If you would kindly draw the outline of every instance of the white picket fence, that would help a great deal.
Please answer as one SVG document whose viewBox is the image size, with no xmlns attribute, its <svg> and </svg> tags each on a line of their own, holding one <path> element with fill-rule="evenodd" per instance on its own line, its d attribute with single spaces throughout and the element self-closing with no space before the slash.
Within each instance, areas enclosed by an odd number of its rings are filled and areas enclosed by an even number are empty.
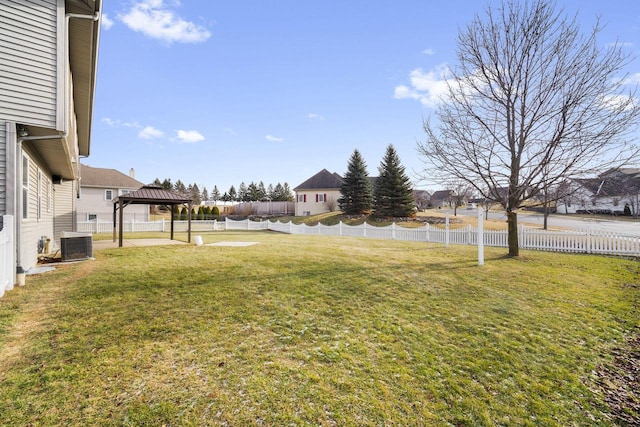
<svg viewBox="0 0 640 427">
<path fill-rule="evenodd" d="M 476 228 L 471 226 L 456 229 L 430 224 L 417 228 L 407 228 L 394 224 L 383 227 L 374 226 L 366 223 L 354 227 L 341 223 L 330 226 L 320 224 L 312 226 L 300 224 L 265 221 L 233 220 L 227 218 L 223 221 L 205 221 L 195 220 L 191 222 L 191 232 L 199 232 L 229 230 L 244 230 L 248 231 L 269 230 L 293 234 L 336 236 L 344 236 L 454 244 L 478 245 L 478 233 Z M 519 226 L 519 244 L 521 249 L 628 256 L 640 256 L 640 235 L 623 234 L 592 230 L 544 230 Z M 170 221 L 161 220 L 152 222 L 141 222 L 129 221 L 124 223 L 124 232 L 160 231 L 169 232 Z M 508 235 L 506 230 L 485 230 L 483 232 L 483 242 L 485 246 L 508 247 Z M 77 231 L 96 233 L 110 233 L 114 231 L 112 222 L 100 223 L 94 221 L 86 223 L 79 223 Z M 174 231 L 183 232 L 187 230 L 187 221 L 174 221 Z"/>
<path fill-rule="evenodd" d="M 383 227 L 372 226 L 366 223 L 354 227 L 341 223 L 331 226 L 298 224 L 266 221 L 256 222 L 247 220 L 239 221 L 225 220 L 225 230 L 270 230 L 293 234 L 336 236 L 344 236 L 453 244 L 478 245 L 478 233 L 477 228 L 470 226 L 455 229 L 427 224 L 423 227 L 415 228 L 407 228 L 394 224 Z M 521 249 L 541 250 L 548 251 L 629 256 L 640 256 L 640 235 L 628 235 L 602 231 L 588 230 L 544 230 L 519 226 L 519 245 Z M 483 230 L 483 242 L 484 246 L 508 247 L 508 230 Z"/>
<path fill-rule="evenodd" d="M 0 297 L 2 297 L 6 291 L 13 289 L 14 283 L 14 274 L 16 267 L 15 259 L 14 236 L 14 229 L 13 216 L 6 215 L 1 217 L 2 221 L 2 224 L 0 232 Z"/>
<path fill-rule="evenodd" d="M 166 232 L 170 231 L 170 221 L 162 219 L 161 220 L 146 222 L 132 220 L 123 222 L 123 232 Z M 104 233 L 112 233 L 114 228 L 113 223 L 109 221 L 87 221 L 87 222 L 77 222 L 77 232 L 97 234 Z M 224 230 L 225 223 L 214 220 L 191 220 L 191 231 L 215 231 Z M 188 221 L 181 221 L 174 221 L 174 231 L 179 232 L 187 232 Z"/>
</svg>

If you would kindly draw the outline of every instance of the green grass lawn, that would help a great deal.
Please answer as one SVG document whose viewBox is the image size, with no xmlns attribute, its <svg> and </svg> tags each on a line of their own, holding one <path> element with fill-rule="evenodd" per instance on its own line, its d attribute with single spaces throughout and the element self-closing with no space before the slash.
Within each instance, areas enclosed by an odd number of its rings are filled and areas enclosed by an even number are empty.
<svg viewBox="0 0 640 427">
<path fill-rule="evenodd" d="M 0 303 L 0 425 L 88 425 L 369 426 L 616 425 L 598 383 L 598 372 L 614 363 L 613 353 L 639 331 L 640 263 L 636 260 L 523 251 L 519 259 L 505 258 L 503 249 L 486 248 L 486 265 L 477 267 L 475 247 L 332 237 L 286 235 L 268 232 L 199 233 L 207 241 L 259 241 L 248 247 L 200 246 L 193 245 L 111 249 L 97 252 L 95 261 L 60 266 L 53 272 L 27 278 L 27 286 L 6 293 Z"/>
</svg>

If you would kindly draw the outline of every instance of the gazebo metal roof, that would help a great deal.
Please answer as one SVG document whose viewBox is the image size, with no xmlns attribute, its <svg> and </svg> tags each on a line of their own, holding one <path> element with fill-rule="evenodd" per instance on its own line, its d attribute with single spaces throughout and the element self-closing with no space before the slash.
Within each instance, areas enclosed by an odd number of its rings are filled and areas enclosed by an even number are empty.
<svg viewBox="0 0 640 427">
<path fill-rule="evenodd" d="M 188 203 L 188 242 L 191 243 L 191 208 L 192 200 L 188 197 L 163 188 L 160 186 L 152 184 L 153 185 L 146 185 L 137 190 L 130 193 L 119 196 L 113 200 L 113 204 L 114 208 L 113 213 L 113 221 L 114 225 L 113 240 L 115 243 L 116 235 L 116 228 L 119 228 L 119 247 L 122 247 L 123 241 L 123 210 L 127 205 L 132 204 L 164 205 L 169 206 L 172 213 L 171 218 L 171 240 L 174 240 L 174 229 L 173 206 Z M 119 221 L 116 221 L 116 213 L 119 208 Z M 121 226 L 117 227 L 118 223 Z"/>
</svg>

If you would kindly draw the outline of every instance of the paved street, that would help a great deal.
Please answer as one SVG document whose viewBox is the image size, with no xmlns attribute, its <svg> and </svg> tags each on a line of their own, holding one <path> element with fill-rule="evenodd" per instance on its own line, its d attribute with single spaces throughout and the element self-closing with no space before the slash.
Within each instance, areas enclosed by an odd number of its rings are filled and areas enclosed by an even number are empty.
<svg viewBox="0 0 640 427">
<path fill-rule="evenodd" d="M 551 214 L 548 219 L 548 226 L 552 228 L 557 227 L 576 229 L 584 229 L 589 227 L 593 230 L 628 233 L 640 235 L 640 220 L 635 221 L 594 218 L 580 218 L 573 216 L 567 216 L 560 214 Z M 539 213 L 522 211 L 518 213 L 518 219 L 519 223 L 525 223 L 541 227 L 543 224 L 543 214 Z M 506 212 L 491 211 L 489 214 L 490 219 L 506 221 Z M 477 216 L 477 210 L 458 209 L 458 215 L 471 216 Z M 449 210 L 443 210 L 443 212 L 449 212 L 453 217 L 453 209 Z"/>
</svg>

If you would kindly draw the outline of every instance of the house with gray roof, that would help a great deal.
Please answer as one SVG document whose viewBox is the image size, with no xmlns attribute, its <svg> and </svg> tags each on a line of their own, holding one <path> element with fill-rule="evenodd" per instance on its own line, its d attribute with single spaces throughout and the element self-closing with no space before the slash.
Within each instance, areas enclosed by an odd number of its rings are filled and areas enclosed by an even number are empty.
<svg viewBox="0 0 640 427">
<path fill-rule="evenodd" d="M 640 168 L 621 168 L 607 171 L 594 178 L 578 179 L 573 180 L 572 187 L 566 196 L 556 203 L 556 213 L 579 213 L 624 214 L 625 210 L 637 217 L 640 203 Z"/>
<path fill-rule="evenodd" d="M 80 164 L 80 188 L 76 204 L 76 222 L 92 221 L 113 223 L 113 202 L 117 197 L 129 194 L 143 187 L 143 183 L 135 179 L 134 169 L 131 169 L 128 175 L 114 169 L 98 168 Z M 125 212 L 124 221 L 149 221 L 150 215 L 150 207 L 147 203 L 129 206 Z"/>
<path fill-rule="evenodd" d="M 296 195 L 295 204 L 295 216 L 307 216 L 331 212 L 338 209 L 338 204 L 337 202 L 341 195 L 340 188 L 343 182 L 343 178 L 339 174 L 329 172 L 326 168 L 322 170 L 293 189 Z"/>
</svg>

